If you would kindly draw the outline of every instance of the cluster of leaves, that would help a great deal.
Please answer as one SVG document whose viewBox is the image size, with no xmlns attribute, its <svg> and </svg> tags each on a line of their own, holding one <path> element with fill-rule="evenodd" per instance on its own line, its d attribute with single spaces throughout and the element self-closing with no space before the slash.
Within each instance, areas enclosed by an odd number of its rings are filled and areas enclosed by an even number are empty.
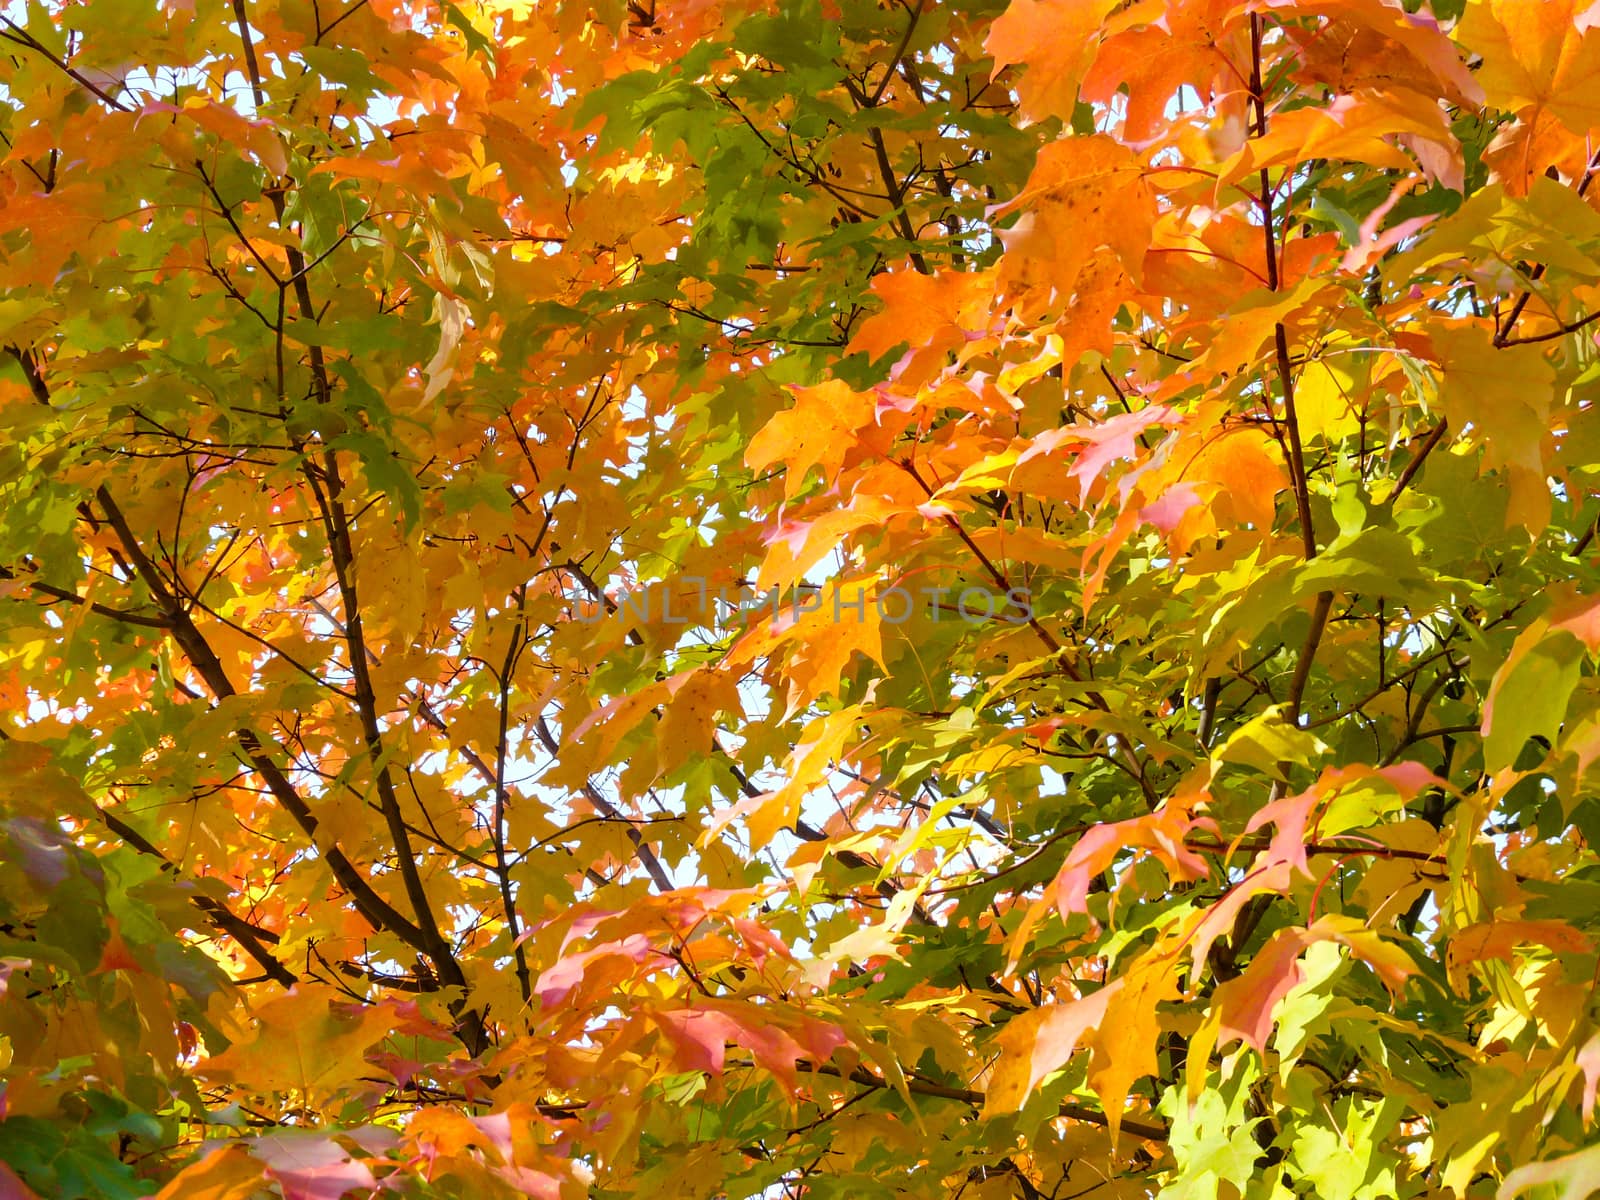
<svg viewBox="0 0 1600 1200">
<path fill-rule="evenodd" d="M 230 0 L 17 0 L 0 17 L 0 1019 L 0 1195 L 60 1197 L 779 1197 L 1583 1197 L 1598 1189 L 1600 681 L 1600 408 L 1600 18 L 1567 0 L 800 0 Z"/>
</svg>

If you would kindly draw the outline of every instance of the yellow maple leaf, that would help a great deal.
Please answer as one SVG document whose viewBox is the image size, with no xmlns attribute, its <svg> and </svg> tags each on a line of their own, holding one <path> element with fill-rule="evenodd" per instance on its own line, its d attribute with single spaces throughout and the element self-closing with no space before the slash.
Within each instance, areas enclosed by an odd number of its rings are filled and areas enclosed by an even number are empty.
<svg viewBox="0 0 1600 1200">
<path fill-rule="evenodd" d="M 342 1005 L 330 991 L 301 984 L 255 1010 L 256 1032 L 249 1041 L 237 1043 L 204 1063 L 200 1071 L 208 1078 L 262 1093 L 293 1090 L 315 1099 L 323 1099 L 354 1083 L 367 1069 L 363 1054 L 389 1032 L 394 1022 L 391 1014 L 378 1007 Z"/>
</svg>

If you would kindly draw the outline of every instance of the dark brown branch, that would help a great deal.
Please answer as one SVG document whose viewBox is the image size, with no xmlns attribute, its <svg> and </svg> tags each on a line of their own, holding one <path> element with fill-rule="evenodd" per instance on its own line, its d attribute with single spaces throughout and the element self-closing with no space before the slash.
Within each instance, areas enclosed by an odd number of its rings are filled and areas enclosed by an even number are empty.
<svg viewBox="0 0 1600 1200">
<path fill-rule="evenodd" d="M 523 589 L 518 596 L 518 615 L 499 677 L 498 700 L 498 722 L 491 831 L 491 839 L 495 856 L 495 866 L 504 914 L 513 949 L 514 966 L 522 999 L 526 1003 L 532 996 L 531 976 L 520 936 L 520 923 L 516 909 L 506 851 L 505 834 L 505 819 L 507 803 L 506 768 L 510 754 L 509 741 L 510 701 L 513 674 L 525 644 L 526 628 L 525 607 L 526 593 Z"/>
<path fill-rule="evenodd" d="M 32 590 L 55 599 L 87 608 L 90 612 L 129 624 L 160 630 L 170 629 L 170 621 L 162 615 L 148 615 L 109 606 L 91 601 L 75 592 L 35 580 L 22 578 L 6 568 L 0 566 L 0 580 L 16 580 Z"/>
<path fill-rule="evenodd" d="M 628 821 L 627 835 L 641 864 L 660 890 L 664 892 L 673 890 L 673 884 L 660 862 L 632 821 Z M 629 820 L 590 782 L 585 782 L 581 790 L 591 805 L 604 816 L 614 820 L 625 821 Z M 537 736 L 546 749 L 553 757 L 559 755 L 559 744 L 544 717 L 540 715 L 534 718 L 533 727 Z"/>
<path fill-rule="evenodd" d="M 1498 349 L 1514 343 L 1510 339 L 1510 334 L 1533 295 L 1533 288 L 1529 286 L 1522 291 L 1504 320 L 1498 322 L 1493 342 Z M 1576 189 L 1577 197 L 1584 197 L 1600 166 L 1600 151 L 1596 151 L 1590 160 Z M 1541 262 L 1535 266 L 1529 276 L 1530 284 L 1541 279 L 1546 271 L 1546 264 Z M 1537 338 L 1529 340 L 1545 340 Z"/>
<path fill-rule="evenodd" d="M 1410 485 L 1429 455 L 1445 435 L 1448 429 L 1448 418 L 1442 418 L 1428 435 L 1424 443 L 1403 470 L 1391 495 L 1391 499 L 1398 496 Z"/>
<path fill-rule="evenodd" d="M 130 112 L 129 108 L 91 81 L 33 37 L 27 30 L 7 17 L 0 16 L 0 20 L 10 32 L 0 34 L 0 38 L 24 47 L 39 54 L 109 107 L 121 112 Z"/>
<path fill-rule="evenodd" d="M 217 900 L 197 892 L 190 892 L 189 900 L 205 914 L 217 928 L 232 938 L 248 956 L 261 966 L 268 978 L 286 987 L 293 987 L 299 978 L 280 962 L 263 943 L 278 940 L 277 934 L 253 925 L 237 915 Z M 109 811 L 97 806 L 98 816 L 129 847 L 160 860 L 164 871 L 176 874 L 179 869 L 157 847 L 131 826 Z"/>
<path fill-rule="evenodd" d="M 342 501 L 342 482 L 335 452 L 327 449 L 322 456 L 323 489 L 308 458 L 301 468 L 318 502 L 344 610 L 346 638 L 362 734 L 402 882 L 416 923 L 404 921 L 416 939 L 410 943 L 431 959 L 441 984 L 461 989 L 451 1008 L 461 1022 L 458 1032 L 468 1050 L 476 1055 L 489 1043 L 482 1014 L 466 1009 L 467 980 L 458 960 L 439 927 L 413 854 L 406 824 L 386 758 L 364 640 L 353 568 L 354 560 L 348 515 Z M 318 315 L 309 290 L 305 256 L 298 245 L 284 247 L 290 270 L 289 281 L 301 319 L 315 324 Z M 266 104 L 262 77 L 243 0 L 231 0 L 257 108 Z M 333 392 L 321 345 L 313 343 L 307 352 L 318 401 L 326 405 Z M 281 189 L 266 192 L 280 226 L 284 225 L 285 203 Z"/>
<path fill-rule="evenodd" d="M 913 1094 L 952 1100 L 980 1107 L 986 1102 L 985 1093 L 971 1089 L 944 1085 L 908 1074 L 905 1079 L 906 1089 Z M 801 1070 L 846 1080 L 876 1089 L 893 1090 L 894 1085 L 861 1067 L 846 1071 L 829 1063 L 812 1063 L 800 1059 L 795 1065 Z M 1104 1127 L 1109 1127 L 1110 1118 L 1102 1111 L 1072 1102 L 1064 1102 L 1059 1105 L 1060 1116 Z M 1150 1140 L 1166 1141 L 1168 1129 L 1163 1125 L 1125 1117 L 1120 1123 L 1122 1129 L 1138 1137 Z"/>
<path fill-rule="evenodd" d="M 1576 321 L 1559 325 L 1556 329 L 1543 333 L 1517 338 L 1503 338 L 1496 343 L 1499 348 L 1521 345 L 1535 344 L 1558 339 L 1578 331 L 1600 319 L 1600 310 L 1597 310 Z"/>
<path fill-rule="evenodd" d="M 155 564 L 149 558 L 108 489 L 102 483 L 94 494 L 121 546 L 131 572 L 140 578 L 169 622 L 170 633 L 216 700 L 223 700 L 238 694 L 221 662 Z M 417 949 L 422 948 L 420 930 L 380 896 L 338 846 L 321 847 L 321 856 L 360 913 L 376 929 L 392 932 Z M 254 731 L 243 727 L 234 731 L 247 760 L 313 845 L 319 821 Z M 10 349 L 21 366 L 35 397 L 47 405 L 50 400 L 49 388 L 31 355 Z"/>
</svg>

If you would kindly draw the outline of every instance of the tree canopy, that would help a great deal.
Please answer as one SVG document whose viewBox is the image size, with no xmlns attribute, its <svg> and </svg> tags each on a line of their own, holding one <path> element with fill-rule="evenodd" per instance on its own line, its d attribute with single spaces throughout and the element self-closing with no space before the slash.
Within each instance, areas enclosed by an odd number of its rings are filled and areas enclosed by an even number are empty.
<svg viewBox="0 0 1600 1200">
<path fill-rule="evenodd" d="M 0 1197 L 219 1200 L 445 1197 L 1000 1200 L 1586 1197 L 1599 1188 L 1600 979 L 1600 577 L 1600 210 L 1600 15 L 1563 0 L 497 0 L 13 0 L 0 27 Z"/>
</svg>

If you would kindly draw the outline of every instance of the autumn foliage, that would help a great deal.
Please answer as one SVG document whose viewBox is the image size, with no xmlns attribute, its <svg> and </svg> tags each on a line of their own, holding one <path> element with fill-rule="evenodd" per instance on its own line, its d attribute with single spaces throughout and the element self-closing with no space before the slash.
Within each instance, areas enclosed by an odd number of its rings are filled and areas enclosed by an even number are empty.
<svg viewBox="0 0 1600 1200">
<path fill-rule="evenodd" d="M 1600 404 L 1600 10 L 1553 0 L 543 0 L 15 0 L 0 22 L 0 1198 L 193 1200 L 441 1197 L 1016 1200 L 1585 1197 L 1600 1189 L 1600 792 Z"/>
</svg>

